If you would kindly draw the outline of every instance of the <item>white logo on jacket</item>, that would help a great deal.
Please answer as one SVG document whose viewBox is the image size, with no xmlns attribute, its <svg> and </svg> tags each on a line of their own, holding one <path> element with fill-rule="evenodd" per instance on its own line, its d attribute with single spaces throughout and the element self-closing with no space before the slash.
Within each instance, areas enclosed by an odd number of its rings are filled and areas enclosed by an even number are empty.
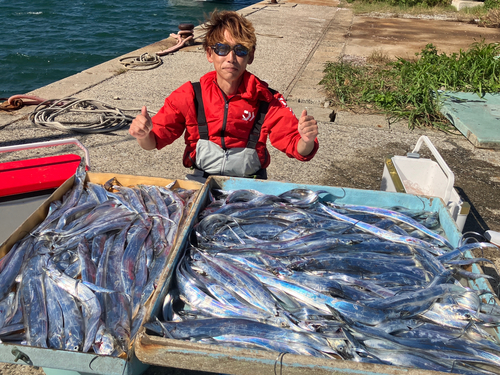
<svg viewBox="0 0 500 375">
<path fill-rule="evenodd" d="M 242 115 L 242 119 L 245 121 L 250 121 L 254 119 L 255 117 L 254 112 L 249 112 L 248 110 L 244 110 L 244 114 Z"/>
<path fill-rule="evenodd" d="M 282 97 L 281 97 L 278 99 L 280 103 L 281 103 L 283 107 L 288 107 L 288 106 L 284 98 Z"/>
<path fill-rule="evenodd" d="M 287 103 L 284 98 L 281 97 L 278 99 L 280 103 L 281 103 L 283 107 L 288 108 L 290 111 L 291 112 L 293 113 L 293 111 L 291 107 L 288 107 Z"/>
</svg>

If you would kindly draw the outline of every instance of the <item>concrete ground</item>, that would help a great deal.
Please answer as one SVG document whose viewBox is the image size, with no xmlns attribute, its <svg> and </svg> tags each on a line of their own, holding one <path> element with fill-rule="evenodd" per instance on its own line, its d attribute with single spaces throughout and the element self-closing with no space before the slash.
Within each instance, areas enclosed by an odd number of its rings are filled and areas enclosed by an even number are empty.
<svg viewBox="0 0 500 375">
<path fill-rule="evenodd" d="M 290 159 L 270 146 L 272 161 L 268 173 L 270 180 L 380 190 L 384 159 L 388 155 L 403 155 L 411 151 L 421 135 L 427 135 L 455 174 L 455 188 L 472 207 L 463 230 L 481 233 L 488 229 L 500 231 L 500 151 L 476 148 L 460 133 L 450 134 L 430 129 L 409 130 L 406 122 L 392 123 L 384 116 L 355 114 L 330 107 L 320 84 L 325 63 L 343 58 L 360 59 L 380 50 L 392 57 L 412 57 L 429 43 L 433 43 L 440 52 L 452 53 L 466 48 L 475 41 L 500 42 L 499 29 L 487 29 L 447 19 L 407 18 L 390 18 L 354 15 L 350 9 L 340 8 L 334 0 L 306 1 L 280 1 L 276 4 L 265 1 L 241 10 L 253 23 L 258 33 L 256 58 L 249 70 L 284 94 L 290 106 L 297 115 L 305 108 L 320 122 L 320 149 L 312 161 L 303 163 Z M 199 44 L 202 31 L 196 27 L 195 35 L 197 43 L 171 55 L 164 56 L 161 67 L 145 71 L 125 71 L 117 58 L 30 93 L 48 99 L 75 97 L 102 101 L 121 108 L 137 109 L 146 104 L 150 111 L 157 111 L 169 93 L 188 80 L 194 81 L 211 69 Z M 63 132 L 34 126 L 26 117 L 33 108 L 24 108 L 14 113 L 0 113 L 0 146 L 76 137 L 89 149 L 92 171 L 182 179 L 189 171 L 182 166 L 183 139 L 160 151 L 144 152 L 125 129 L 111 133 L 87 135 Z M 0 162 L 78 151 L 71 147 L 32 150 L 0 155 Z M 137 56 L 145 52 L 155 53 L 174 44 L 172 39 L 167 39 L 125 55 Z M 39 373 L 32 368 L 13 365 L 0 365 L 1 374 Z M 152 368 L 148 374 L 172 374 L 182 373 L 170 369 Z M 334 109 L 337 113 L 335 121 L 330 122 L 330 115 Z M 488 254 L 498 264 L 497 254 Z M 428 158 L 430 153 L 422 152 Z"/>
</svg>

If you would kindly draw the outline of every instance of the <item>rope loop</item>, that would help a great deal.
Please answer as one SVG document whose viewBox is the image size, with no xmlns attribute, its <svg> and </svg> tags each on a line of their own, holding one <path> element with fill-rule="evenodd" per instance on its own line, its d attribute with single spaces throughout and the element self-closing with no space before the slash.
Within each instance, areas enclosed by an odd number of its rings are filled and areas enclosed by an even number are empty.
<svg viewBox="0 0 500 375">
<path fill-rule="evenodd" d="M 38 105 L 29 116 L 30 121 L 36 126 L 58 130 L 65 132 L 73 132 L 89 134 L 92 133 L 105 133 L 119 130 L 130 125 L 134 117 L 124 113 L 124 111 L 140 111 L 140 109 L 121 109 L 96 100 L 92 100 L 72 98 L 46 100 Z"/>
<path fill-rule="evenodd" d="M 0 98 L 0 110 L 7 111 L 12 111 L 20 109 L 28 105 L 36 105 L 41 103 L 46 100 L 36 96 L 30 95 L 14 95 L 8 98 Z"/>
<path fill-rule="evenodd" d="M 132 70 L 148 70 L 153 69 L 159 66 L 163 63 L 162 59 L 157 55 L 152 55 L 146 52 L 138 56 L 131 56 L 122 58 L 118 61 L 127 69 Z"/>
</svg>

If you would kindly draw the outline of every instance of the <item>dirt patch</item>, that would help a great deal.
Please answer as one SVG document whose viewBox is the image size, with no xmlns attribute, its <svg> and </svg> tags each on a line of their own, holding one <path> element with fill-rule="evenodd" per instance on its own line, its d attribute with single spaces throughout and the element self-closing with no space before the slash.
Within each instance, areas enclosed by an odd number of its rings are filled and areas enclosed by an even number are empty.
<svg viewBox="0 0 500 375">
<path fill-rule="evenodd" d="M 330 186 L 338 186 L 361 189 L 374 190 L 380 190 L 381 179 L 384 166 L 384 161 L 379 155 L 404 155 L 407 151 L 407 146 L 402 143 L 393 142 L 389 143 L 382 147 L 378 146 L 376 148 L 360 149 L 356 154 L 356 159 L 348 162 L 350 163 L 340 163 L 337 161 L 332 161 L 329 168 L 331 172 L 330 176 L 320 183 L 321 185 Z"/>
<path fill-rule="evenodd" d="M 483 41 L 487 43 L 500 42 L 500 34 L 497 29 L 489 28 L 481 28 L 476 25 L 453 21 L 446 21 L 411 18 L 376 18 L 363 16 L 355 17 L 348 37 L 349 41 L 345 51 L 347 55 L 369 56 L 374 51 L 382 51 L 393 57 L 412 58 L 429 43 L 433 44 L 439 52 L 448 54 L 462 50 L 467 50 L 471 43 Z"/>
<path fill-rule="evenodd" d="M 441 154 L 455 175 L 455 187 L 463 199 L 471 205 L 471 212 L 464 228 L 464 232 L 471 231 L 482 233 L 486 230 L 490 229 L 500 231 L 500 183 L 493 178 L 498 175 L 498 167 L 484 160 L 478 160 L 473 158 L 472 152 L 461 147 L 450 141 L 449 142 L 455 146 L 453 150 L 449 151 L 443 150 Z"/>
</svg>

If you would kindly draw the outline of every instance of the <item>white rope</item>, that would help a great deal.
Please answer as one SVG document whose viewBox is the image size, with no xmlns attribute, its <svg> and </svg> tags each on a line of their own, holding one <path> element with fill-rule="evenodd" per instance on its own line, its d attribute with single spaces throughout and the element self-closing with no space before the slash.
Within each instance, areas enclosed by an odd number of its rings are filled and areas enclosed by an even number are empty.
<svg viewBox="0 0 500 375">
<path fill-rule="evenodd" d="M 66 132 L 89 133 L 103 133 L 118 130 L 130 125 L 134 117 L 124 114 L 123 111 L 139 111 L 142 109 L 121 109 L 96 100 L 70 98 L 58 99 L 47 100 L 39 104 L 28 117 L 35 126 L 50 128 Z M 55 120 L 61 115 L 64 119 L 60 121 Z"/>
<path fill-rule="evenodd" d="M 148 70 L 153 69 L 161 65 L 163 61 L 158 55 L 151 55 L 148 53 L 144 53 L 139 56 L 131 56 L 122 58 L 118 61 L 127 69 L 132 70 Z"/>
</svg>

